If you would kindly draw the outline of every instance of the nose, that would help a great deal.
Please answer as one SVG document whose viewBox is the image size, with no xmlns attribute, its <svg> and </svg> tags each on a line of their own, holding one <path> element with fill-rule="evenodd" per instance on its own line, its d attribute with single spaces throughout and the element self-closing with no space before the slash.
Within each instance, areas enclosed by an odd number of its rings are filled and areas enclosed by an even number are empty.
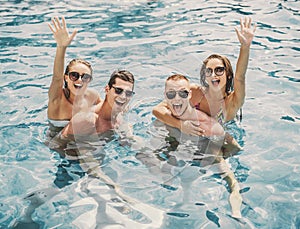
<svg viewBox="0 0 300 229">
<path fill-rule="evenodd" d="M 125 90 L 123 91 L 122 92 L 119 96 L 120 97 L 124 99 L 126 99 L 126 95 Z"/>
</svg>

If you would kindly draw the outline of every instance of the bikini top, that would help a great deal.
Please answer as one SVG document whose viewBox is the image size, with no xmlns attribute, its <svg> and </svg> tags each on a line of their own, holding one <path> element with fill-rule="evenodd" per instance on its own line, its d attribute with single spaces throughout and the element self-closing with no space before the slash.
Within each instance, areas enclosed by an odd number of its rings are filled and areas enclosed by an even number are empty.
<svg viewBox="0 0 300 229">
<path fill-rule="evenodd" d="M 71 120 L 56 120 L 48 119 L 48 121 L 52 126 L 62 128 L 66 126 L 69 122 Z"/>
<path fill-rule="evenodd" d="M 226 122 L 225 116 L 223 111 L 222 106 L 219 111 L 215 116 L 214 118 L 217 120 L 220 125 L 224 126 L 224 125 Z M 202 96 L 200 100 L 194 107 L 198 110 L 200 110 L 200 104 L 204 96 Z"/>
</svg>

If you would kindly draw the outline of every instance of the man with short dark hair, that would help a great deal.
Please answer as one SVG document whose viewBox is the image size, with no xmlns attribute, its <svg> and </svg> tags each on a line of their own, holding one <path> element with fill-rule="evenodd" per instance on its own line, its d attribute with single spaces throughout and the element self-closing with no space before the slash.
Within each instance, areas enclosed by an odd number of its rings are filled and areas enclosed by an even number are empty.
<svg viewBox="0 0 300 229">
<path fill-rule="evenodd" d="M 134 77 L 129 71 L 123 70 L 120 70 L 113 72 L 105 89 L 106 96 L 103 102 L 95 106 L 94 110 L 82 111 L 77 114 L 71 119 L 69 124 L 66 126 L 62 132 L 62 136 L 66 137 L 70 135 L 86 135 L 99 134 L 104 132 L 116 128 L 120 123 L 120 116 L 126 109 L 126 107 L 134 94 Z"/>
</svg>

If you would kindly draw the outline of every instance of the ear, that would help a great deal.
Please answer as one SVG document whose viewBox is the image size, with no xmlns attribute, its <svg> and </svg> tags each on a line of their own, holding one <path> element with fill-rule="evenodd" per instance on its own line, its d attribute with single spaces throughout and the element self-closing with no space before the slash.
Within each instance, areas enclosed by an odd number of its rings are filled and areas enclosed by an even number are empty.
<svg viewBox="0 0 300 229">
<path fill-rule="evenodd" d="M 192 90 L 189 90 L 188 100 L 189 98 L 189 101 L 192 97 Z"/>
<path fill-rule="evenodd" d="M 109 93 L 108 92 L 110 89 L 108 85 L 106 85 L 105 88 L 105 93 Z"/>
</svg>

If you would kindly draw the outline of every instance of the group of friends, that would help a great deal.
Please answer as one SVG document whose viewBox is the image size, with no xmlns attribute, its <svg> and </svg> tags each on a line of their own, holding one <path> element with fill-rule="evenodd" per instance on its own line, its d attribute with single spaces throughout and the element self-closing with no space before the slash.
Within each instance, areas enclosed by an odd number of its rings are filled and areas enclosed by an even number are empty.
<svg viewBox="0 0 300 229">
<path fill-rule="evenodd" d="M 200 85 L 191 83 L 187 76 L 180 74 L 174 74 L 168 77 L 165 82 L 164 100 L 153 108 L 153 114 L 160 121 L 179 130 L 185 134 L 208 139 L 219 147 L 210 147 L 205 151 L 216 156 L 216 163 L 223 163 L 228 153 L 232 154 L 242 149 L 234 138 L 225 131 L 223 125 L 227 122 L 234 119 L 245 101 L 245 79 L 249 58 L 250 48 L 256 28 L 248 16 L 240 20 L 240 28 L 236 27 L 235 29 L 240 45 L 240 50 L 235 73 L 228 58 L 222 55 L 214 54 L 205 59 L 200 70 Z M 93 70 L 90 63 L 82 59 L 74 59 L 64 66 L 66 50 L 76 35 L 77 29 L 70 34 L 64 17 L 55 17 L 49 25 L 56 42 L 56 53 L 54 63 L 52 80 L 48 92 L 48 100 L 49 139 L 56 137 L 63 139 L 80 135 L 98 135 L 120 127 L 122 123 L 122 115 L 127 109 L 128 105 L 134 94 L 135 77 L 129 70 L 117 70 L 112 73 L 105 88 L 105 96 L 103 100 L 96 90 L 88 86 L 93 79 Z M 232 210 L 232 217 L 241 218 L 240 208 L 242 200 L 239 186 L 232 172 L 227 172 L 224 176 L 228 181 L 230 192 L 229 200 Z M 107 176 L 104 180 L 118 189 L 118 185 L 113 183 Z"/>
</svg>

